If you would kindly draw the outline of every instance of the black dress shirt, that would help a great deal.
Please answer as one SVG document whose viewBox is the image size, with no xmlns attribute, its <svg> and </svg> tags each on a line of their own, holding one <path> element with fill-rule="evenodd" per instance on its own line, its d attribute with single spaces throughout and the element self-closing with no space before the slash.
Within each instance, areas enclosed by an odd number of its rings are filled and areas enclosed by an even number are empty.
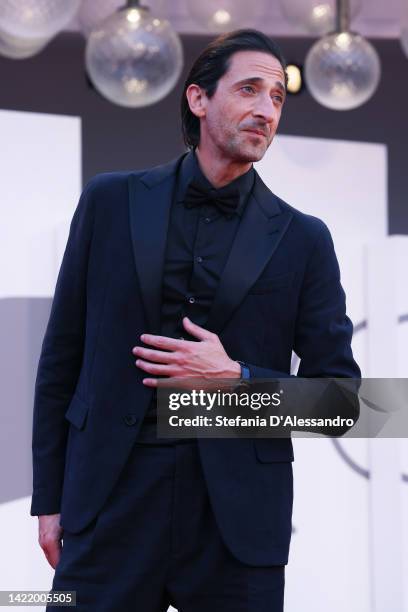
<svg viewBox="0 0 408 612">
<path fill-rule="evenodd" d="M 194 178 L 213 191 L 214 189 L 200 168 L 196 154 L 192 151 L 184 157 L 179 169 L 170 214 L 163 274 L 161 315 L 161 335 L 189 340 L 198 340 L 189 335 L 183 327 L 182 319 L 185 315 L 195 323 L 205 328 L 209 312 L 241 218 L 254 183 L 255 173 L 253 166 L 245 173 L 228 184 L 228 188 L 237 187 L 239 191 L 239 202 L 235 212 L 227 215 L 221 212 L 210 202 L 191 208 L 185 205 L 184 198 L 189 182 Z M 141 428 L 139 441 L 154 440 L 157 444 L 156 431 L 156 394 L 155 392 Z M 178 439 L 161 439 L 164 444 Z M 221 195 L 224 186 L 217 190 Z"/>
</svg>

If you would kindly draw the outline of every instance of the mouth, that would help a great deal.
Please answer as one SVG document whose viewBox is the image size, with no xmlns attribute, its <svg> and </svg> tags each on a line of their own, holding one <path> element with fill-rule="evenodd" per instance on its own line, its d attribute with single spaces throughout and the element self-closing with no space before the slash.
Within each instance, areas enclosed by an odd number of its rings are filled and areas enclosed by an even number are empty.
<svg viewBox="0 0 408 612">
<path fill-rule="evenodd" d="M 246 129 L 244 131 L 261 136 L 264 136 L 262 137 L 266 138 L 266 134 L 263 131 L 254 129 Z"/>
</svg>

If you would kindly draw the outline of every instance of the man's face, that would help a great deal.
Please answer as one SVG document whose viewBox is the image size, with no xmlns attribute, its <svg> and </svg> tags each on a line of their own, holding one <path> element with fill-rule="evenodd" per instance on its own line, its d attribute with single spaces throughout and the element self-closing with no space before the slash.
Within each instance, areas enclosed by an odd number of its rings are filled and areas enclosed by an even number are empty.
<svg viewBox="0 0 408 612">
<path fill-rule="evenodd" d="M 216 147 L 222 156 L 238 162 L 250 162 L 262 159 L 274 136 L 278 126 L 285 97 L 285 75 L 280 62 L 270 54 L 258 51 L 240 51 L 231 56 L 229 70 L 218 82 L 217 88 L 212 98 L 207 98 L 204 91 L 203 104 L 205 108 L 205 115 L 201 118 L 200 131 L 200 143 Z"/>
</svg>

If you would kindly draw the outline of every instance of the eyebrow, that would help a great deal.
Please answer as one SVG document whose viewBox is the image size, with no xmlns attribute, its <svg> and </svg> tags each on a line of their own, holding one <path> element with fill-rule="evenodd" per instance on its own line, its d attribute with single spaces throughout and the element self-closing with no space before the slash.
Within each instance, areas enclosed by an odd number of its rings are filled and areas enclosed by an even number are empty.
<svg viewBox="0 0 408 612">
<path fill-rule="evenodd" d="M 238 86 L 244 85 L 248 83 L 258 84 L 263 83 L 264 79 L 260 77 L 248 77 L 250 78 L 240 80 L 233 85 Z M 281 81 L 276 81 L 274 86 L 281 91 L 284 95 L 285 98 L 286 96 L 286 89 L 284 85 Z"/>
</svg>

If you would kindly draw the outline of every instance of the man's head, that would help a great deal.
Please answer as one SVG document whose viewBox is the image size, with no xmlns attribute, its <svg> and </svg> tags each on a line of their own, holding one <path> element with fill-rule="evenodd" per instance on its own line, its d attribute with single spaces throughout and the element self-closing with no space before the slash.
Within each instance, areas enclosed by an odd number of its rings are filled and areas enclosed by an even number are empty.
<svg viewBox="0 0 408 612">
<path fill-rule="evenodd" d="M 181 104 L 183 134 L 186 145 L 191 148 L 199 145 L 234 162 L 251 162 L 261 159 L 271 143 L 279 122 L 286 93 L 287 80 L 285 60 L 276 44 L 264 34 L 256 30 L 243 29 L 231 32 L 221 36 L 208 45 L 196 60 L 185 83 Z"/>
</svg>

